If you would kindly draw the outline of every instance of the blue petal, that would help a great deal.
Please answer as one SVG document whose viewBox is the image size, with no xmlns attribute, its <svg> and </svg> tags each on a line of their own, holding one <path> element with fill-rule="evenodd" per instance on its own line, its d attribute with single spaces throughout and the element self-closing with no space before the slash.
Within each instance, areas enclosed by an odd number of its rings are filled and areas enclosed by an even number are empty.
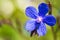
<svg viewBox="0 0 60 40">
<path fill-rule="evenodd" d="M 28 7 L 27 7 L 25 11 L 27 16 L 35 19 L 37 18 L 36 14 L 37 16 L 37 11 L 34 7 L 30 6 Z"/>
<path fill-rule="evenodd" d="M 38 6 L 39 12 L 39 16 L 45 16 L 47 13 L 49 9 L 48 5 L 44 3 L 42 3 Z"/>
<path fill-rule="evenodd" d="M 30 32 L 34 30 L 35 28 L 35 20 L 31 20 L 27 21 L 27 22 L 25 26 L 26 30 Z"/>
<path fill-rule="evenodd" d="M 41 21 L 39 28 L 37 30 L 38 35 L 40 36 L 44 36 L 46 33 L 46 27 L 44 23 L 42 22 Z"/>
<path fill-rule="evenodd" d="M 51 26 L 54 26 L 56 24 L 56 20 L 54 16 L 50 15 L 47 16 L 46 15 L 43 21 L 47 24 Z"/>
</svg>

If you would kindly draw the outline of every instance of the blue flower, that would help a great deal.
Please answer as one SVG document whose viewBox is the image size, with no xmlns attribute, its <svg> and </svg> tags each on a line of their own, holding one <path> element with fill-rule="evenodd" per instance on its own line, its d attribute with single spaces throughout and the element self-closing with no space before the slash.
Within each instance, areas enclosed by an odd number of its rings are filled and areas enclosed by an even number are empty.
<svg viewBox="0 0 60 40">
<path fill-rule="evenodd" d="M 45 23 L 50 26 L 54 26 L 56 24 L 56 20 L 54 16 L 52 15 L 45 15 L 48 13 L 49 9 L 48 5 L 44 3 L 42 3 L 38 6 L 38 10 L 39 10 L 38 12 L 35 8 L 31 6 L 27 7 L 25 11 L 27 16 L 33 19 L 29 20 L 28 20 L 25 26 L 26 30 L 30 32 L 34 30 L 35 29 L 37 29 L 37 32 L 39 36 L 42 36 L 46 34 L 46 27 Z"/>
</svg>

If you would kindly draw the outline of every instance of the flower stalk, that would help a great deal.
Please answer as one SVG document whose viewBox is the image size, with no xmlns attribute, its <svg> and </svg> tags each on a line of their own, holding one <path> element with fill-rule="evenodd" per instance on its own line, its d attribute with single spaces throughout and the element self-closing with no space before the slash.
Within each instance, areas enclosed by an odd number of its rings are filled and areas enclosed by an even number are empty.
<svg viewBox="0 0 60 40">
<path fill-rule="evenodd" d="M 57 39 L 56 31 L 54 31 L 54 27 L 51 27 L 51 28 L 53 35 L 54 40 L 58 40 Z M 52 6 L 49 0 L 48 2 L 49 10 L 49 14 L 47 15 L 52 15 Z"/>
</svg>

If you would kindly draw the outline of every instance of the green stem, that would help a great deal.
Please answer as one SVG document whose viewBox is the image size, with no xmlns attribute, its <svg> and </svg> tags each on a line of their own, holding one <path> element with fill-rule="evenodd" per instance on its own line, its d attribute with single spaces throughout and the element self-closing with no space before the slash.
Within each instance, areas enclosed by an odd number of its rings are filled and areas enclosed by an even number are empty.
<svg viewBox="0 0 60 40">
<path fill-rule="evenodd" d="M 54 27 L 51 27 L 51 28 L 53 35 L 54 40 L 57 40 L 57 36 L 55 30 L 54 32 Z M 49 4 L 48 3 L 49 9 L 49 15 L 52 15 L 52 4 L 51 6 L 50 2 L 48 2 Z"/>
</svg>

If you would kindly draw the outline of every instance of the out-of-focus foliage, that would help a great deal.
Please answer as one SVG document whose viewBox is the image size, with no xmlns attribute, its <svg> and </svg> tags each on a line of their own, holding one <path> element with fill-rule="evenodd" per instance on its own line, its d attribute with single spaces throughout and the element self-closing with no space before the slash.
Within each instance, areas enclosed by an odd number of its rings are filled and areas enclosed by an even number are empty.
<svg viewBox="0 0 60 40">
<path fill-rule="evenodd" d="M 60 0 L 49 0 L 52 5 L 53 9 L 54 10 L 52 10 L 54 15 L 57 16 L 58 14 L 59 9 L 60 11 L 60 3 L 59 5 L 60 1 Z M 48 3 L 48 0 L 46 0 L 44 1 Z M 60 14 L 59 13 L 59 15 L 60 15 Z"/>
</svg>

